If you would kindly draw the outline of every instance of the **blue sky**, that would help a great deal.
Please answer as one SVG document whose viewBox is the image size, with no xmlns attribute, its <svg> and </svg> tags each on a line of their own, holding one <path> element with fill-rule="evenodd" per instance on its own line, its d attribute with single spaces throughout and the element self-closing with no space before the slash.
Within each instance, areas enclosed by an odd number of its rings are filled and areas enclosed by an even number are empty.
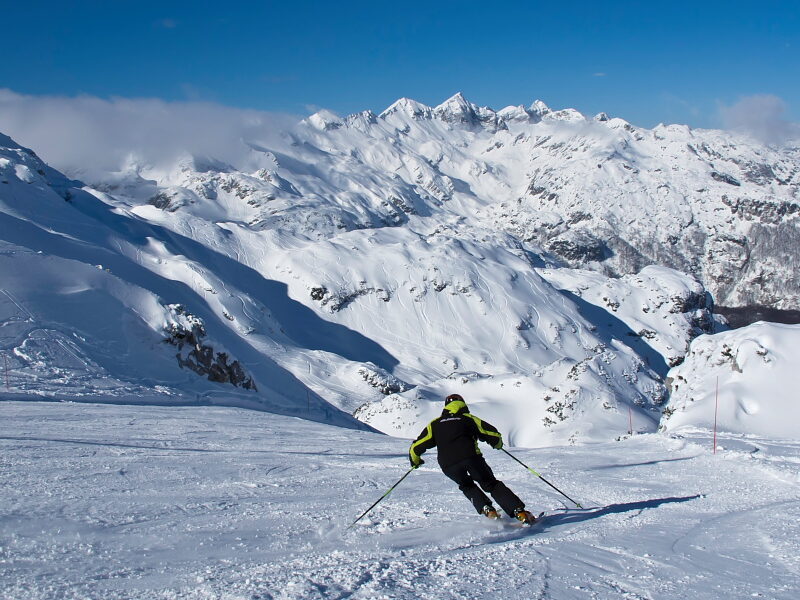
<svg viewBox="0 0 800 600">
<path fill-rule="evenodd" d="M 304 115 L 317 106 L 344 114 L 368 108 L 379 111 L 404 95 L 434 105 L 460 90 L 476 104 L 500 108 L 512 104 L 529 104 L 539 97 L 554 108 L 574 107 L 588 114 L 604 111 L 644 126 L 670 121 L 705 127 L 720 126 L 720 107 L 733 105 L 742 97 L 767 94 L 781 98 L 789 109 L 785 117 L 797 121 L 800 104 L 800 1 L 589 2 L 417 1 L 171 2 L 125 1 L 3 2 L 0 86 L 23 94 L 152 97 L 168 100 L 203 100 L 239 107 Z"/>
</svg>

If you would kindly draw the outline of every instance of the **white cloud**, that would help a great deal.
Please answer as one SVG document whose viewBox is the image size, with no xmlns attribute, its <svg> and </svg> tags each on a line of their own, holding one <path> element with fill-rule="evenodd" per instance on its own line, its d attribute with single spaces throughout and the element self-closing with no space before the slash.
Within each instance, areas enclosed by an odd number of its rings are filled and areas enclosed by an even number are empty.
<svg viewBox="0 0 800 600">
<path fill-rule="evenodd" d="M 49 164 L 72 175 L 87 170 L 103 172 L 119 170 L 133 158 L 138 162 L 154 166 L 173 160 L 186 153 L 212 157 L 241 168 L 247 168 L 246 162 L 250 154 L 247 143 L 268 146 L 277 141 L 281 132 L 292 128 L 300 118 L 292 115 L 234 108 L 206 102 L 168 102 L 157 99 L 100 98 L 92 96 L 63 97 L 22 95 L 6 89 L 0 89 L 0 131 L 35 151 Z"/>
<path fill-rule="evenodd" d="M 783 118 L 787 110 L 787 104 L 780 98 L 773 95 L 754 95 L 741 98 L 738 102 L 731 106 L 720 106 L 720 113 L 723 123 L 726 128 L 744 132 L 765 143 L 772 144 L 782 144 L 788 140 L 800 137 L 800 124 L 789 121 Z"/>
</svg>

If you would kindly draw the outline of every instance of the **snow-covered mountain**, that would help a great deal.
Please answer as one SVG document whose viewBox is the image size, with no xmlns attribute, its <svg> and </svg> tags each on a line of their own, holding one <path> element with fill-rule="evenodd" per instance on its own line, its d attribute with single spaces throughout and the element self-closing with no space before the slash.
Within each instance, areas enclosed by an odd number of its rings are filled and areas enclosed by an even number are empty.
<svg viewBox="0 0 800 600">
<path fill-rule="evenodd" d="M 154 402 L 215 402 L 248 406 L 345 424 L 351 415 L 383 431 L 408 437 L 440 410 L 442 396 L 456 390 L 487 412 L 513 443 L 532 446 L 616 437 L 628 431 L 628 406 L 633 408 L 636 430 L 655 431 L 667 393 L 663 378 L 687 353 L 692 337 L 713 330 L 712 299 L 697 279 L 668 267 L 684 269 L 706 283 L 719 304 L 797 307 L 797 149 L 774 150 L 728 134 L 669 126 L 647 131 L 602 115 L 590 120 L 572 110 L 552 111 L 542 103 L 496 111 L 472 105 L 459 94 L 435 108 L 402 98 L 378 116 L 369 111 L 341 118 L 323 110 L 269 141 L 242 140 L 246 150 L 234 165 L 214 157 L 186 155 L 167 165 L 132 154 L 118 172 L 70 172 L 90 186 L 62 175 L 5 136 L 0 141 L 0 216 L 3 220 L 2 346 L 10 363 L 7 393 L 76 398 L 145 398 Z M 747 274 L 759 270 L 757 285 Z"/>
<path fill-rule="evenodd" d="M 4 598 L 87 597 L 464 598 L 489 585 L 502 598 L 642 598 L 797 597 L 798 584 L 797 346 L 800 326 L 762 323 L 726 332 L 712 311 L 712 292 L 729 304 L 796 307 L 797 151 L 770 149 L 718 132 L 696 132 L 674 127 L 640 130 L 602 116 L 590 121 L 575 111 L 551 111 L 542 103 L 495 112 L 455 97 L 435 108 L 403 99 L 382 113 L 346 117 L 320 112 L 270 142 L 247 140 L 240 160 L 188 155 L 167 164 L 132 154 L 118 172 L 58 172 L 26 148 L 0 133 L 0 555 Z M 580 509 L 501 452 L 485 452 L 496 474 L 546 517 L 532 530 L 481 518 L 434 464 L 415 470 L 389 498 L 384 491 L 406 470 L 407 441 L 376 434 L 415 435 L 451 392 L 463 393 L 475 412 L 496 424 L 514 453 L 583 504 Z M 773 173 L 759 184 L 737 170 L 756 155 Z M 719 385 L 717 456 L 711 456 L 716 381 Z M 385 500 L 353 527 L 347 526 L 383 492 Z M 681 197 L 701 181 L 707 190 Z"/>
<path fill-rule="evenodd" d="M 797 398 L 797 391 L 800 386 L 800 372 L 797 367 L 797 349 L 800 345 L 800 325 L 792 325 L 760 322 L 750 326 L 709 336 L 704 335 L 697 338 L 691 343 L 691 351 L 682 364 L 670 371 L 668 380 L 672 394 L 664 412 L 663 426 L 666 431 L 675 431 L 684 426 L 696 426 L 711 429 L 716 421 L 719 429 L 730 432 L 790 438 L 797 438 L 800 407 Z"/>
<path fill-rule="evenodd" d="M 3 352 L 4 396 L 172 404 L 221 402 L 353 425 L 354 420 L 314 394 L 294 376 L 269 358 L 269 353 L 248 341 L 249 330 L 232 316 L 248 310 L 259 317 L 259 326 L 270 331 L 269 343 L 277 346 L 287 339 L 276 319 L 261 305 L 213 275 L 212 267 L 224 272 L 227 280 L 258 286 L 262 297 L 270 297 L 297 320 L 336 338 L 337 325 L 315 318 L 312 311 L 280 294 L 286 288 L 275 282 L 262 282 L 252 269 L 218 254 L 194 240 L 149 223 L 94 196 L 42 162 L 34 153 L 3 136 L 0 149 L 0 343 Z M 337 338 L 343 344 L 350 341 L 368 356 L 382 355 L 375 344 L 352 331 Z M 310 352 L 318 346 L 310 341 L 306 347 Z M 257 382 L 269 382 L 261 391 Z"/>
<path fill-rule="evenodd" d="M 643 430 L 657 427 L 667 364 L 638 322 L 626 323 L 630 310 L 616 315 L 548 282 L 547 256 L 510 235 L 412 196 L 413 186 L 397 183 L 397 192 L 418 203 L 418 209 L 404 214 L 403 228 L 378 219 L 383 206 L 376 201 L 368 213 L 366 196 L 358 194 L 342 209 L 333 198 L 310 198 L 308 207 L 319 204 L 318 221 L 302 220 L 303 207 L 254 222 L 241 220 L 248 211 L 260 211 L 239 194 L 250 176 L 216 170 L 185 170 L 187 185 L 161 194 L 187 193 L 184 208 L 140 204 L 85 187 L 49 168 L 34 153 L 5 138 L 0 165 L 3 230 L 3 347 L 9 359 L 13 393 L 84 399 L 150 397 L 142 387 L 154 389 L 152 402 L 220 401 L 328 420 L 340 412 L 327 409 L 328 403 L 386 432 L 408 436 L 439 410 L 442 395 L 457 390 L 492 412 L 512 442 L 531 445 L 578 439 L 603 439 L 626 428 L 625 407 L 633 403 Z M 642 275 L 649 283 L 619 281 L 614 293 L 624 297 L 635 287 L 640 302 L 654 301 L 654 316 L 664 303 L 658 282 L 674 286 L 669 315 L 676 329 L 663 342 L 681 355 L 693 335 L 709 328 L 710 318 L 703 289 L 684 275 L 657 269 Z M 342 222 L 358 217 L 347 208 L 360 206 L 375 226 L 335 228 L 325 214 Z M 276 172 L 264 175 L 288 189 L 309 183 L 291 183 Z M 192 191 L 203 180 L 214 194 Z"/>
<path fill-rule="evenodd" d="M 740 134 L 675 125 L 644 129 L 602 114 L 590 119 L 571 109 L 552 111 L 542 102 L 495 111 L 470 103 L 459 93 L 435 108 L 402 98 L 377 116 L 369 111 L 340 118 L 326 110 L 313 115 L 268 148 L 250 140 L 250 157 L 233 166 L 208 158 L 188 157 L 175 165 L 150 165 L 145 158 L 132 158 L 124 171 L 113 175 L 93 173 L 89 180 L 139 203 L 145 201 L 166 210 L 181 210 L 213 217 L 230 197 L 237 212 L 225 207 L 226 218 L 237 217 L 252 228 L 283 228 L 314 238 L 331 237 L 345 230 L 405 224 L 410 214 L 427 215 L 434 211 L 468 219 L 470 225 L 508 232 L 522 242 L 540 245 L 563 264 L 588 268 L 612 275 L 632 274 L 653 263 L 692 273 L 711 291 L 717 304 L 728 307 L 765 306 L 780 309 L 800 308 L 800 284 L 798 280 L 800 152 L 797 145 L 781 148 L 768 147 Z"/>
</svg>

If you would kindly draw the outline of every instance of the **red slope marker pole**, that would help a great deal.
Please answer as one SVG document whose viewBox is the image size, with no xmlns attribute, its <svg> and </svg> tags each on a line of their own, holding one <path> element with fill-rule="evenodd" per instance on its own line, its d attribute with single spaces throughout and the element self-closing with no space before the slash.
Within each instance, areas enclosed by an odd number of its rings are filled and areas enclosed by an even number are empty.
<svg viewBox="0 0 800 600">
<path fill-rule="evenodd" d="M 715 405 L 714 425 L 713 442 L 713 454 L 716 454 L 717 442 L 716 443 L 717 435 L 717 424 L 718 402 L 719 378 L 717 375 L 716 382 Z"/>
<path fill-rule="evenodd" d="M 309 414 L 311 413 L 310 404 L 311 404 L 310 399 L 310 391 L 308 387 L 309 386 L 306 386 L 307 396 L 307 413 Z M 310 362 L 308 364 L 308 368 L 309 378 L 310 380 L 311 371 L 311 367 Z"/>
</svg>

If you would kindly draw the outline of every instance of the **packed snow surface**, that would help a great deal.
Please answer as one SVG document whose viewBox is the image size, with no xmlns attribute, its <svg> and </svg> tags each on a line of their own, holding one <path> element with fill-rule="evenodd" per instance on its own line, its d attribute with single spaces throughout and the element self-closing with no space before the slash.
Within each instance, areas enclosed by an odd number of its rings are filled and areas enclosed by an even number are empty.
<svg viewBox="0 0 800 600">
<path fill-rule="evenodd" d="M 292 417 L 221 407 L 152 407 L 63 403 L 0 402 L 0 589 L 4 598 L 205 599 L 453 598 L 554 599 L 696 599 L 745 598 L 796 599 L 800 590 L 800 447 L 797 442 L 725 434 L 713 456 L 709 430 L 684 429 L 669 436 L 645 433 L 610 443 L 511 451 L 584 506 L 579 510 L 502 453 L 486 448 L 485 454 L 495 473 L 523 498 L 531 510 L 549 513 L 540 526 L 529 529 L 483 519 L 436 466 L 433 455 L 354 528 L 346 527 L 407 471 L 406 441 L 374 433 L 338 428 Z"/>
</svg>

